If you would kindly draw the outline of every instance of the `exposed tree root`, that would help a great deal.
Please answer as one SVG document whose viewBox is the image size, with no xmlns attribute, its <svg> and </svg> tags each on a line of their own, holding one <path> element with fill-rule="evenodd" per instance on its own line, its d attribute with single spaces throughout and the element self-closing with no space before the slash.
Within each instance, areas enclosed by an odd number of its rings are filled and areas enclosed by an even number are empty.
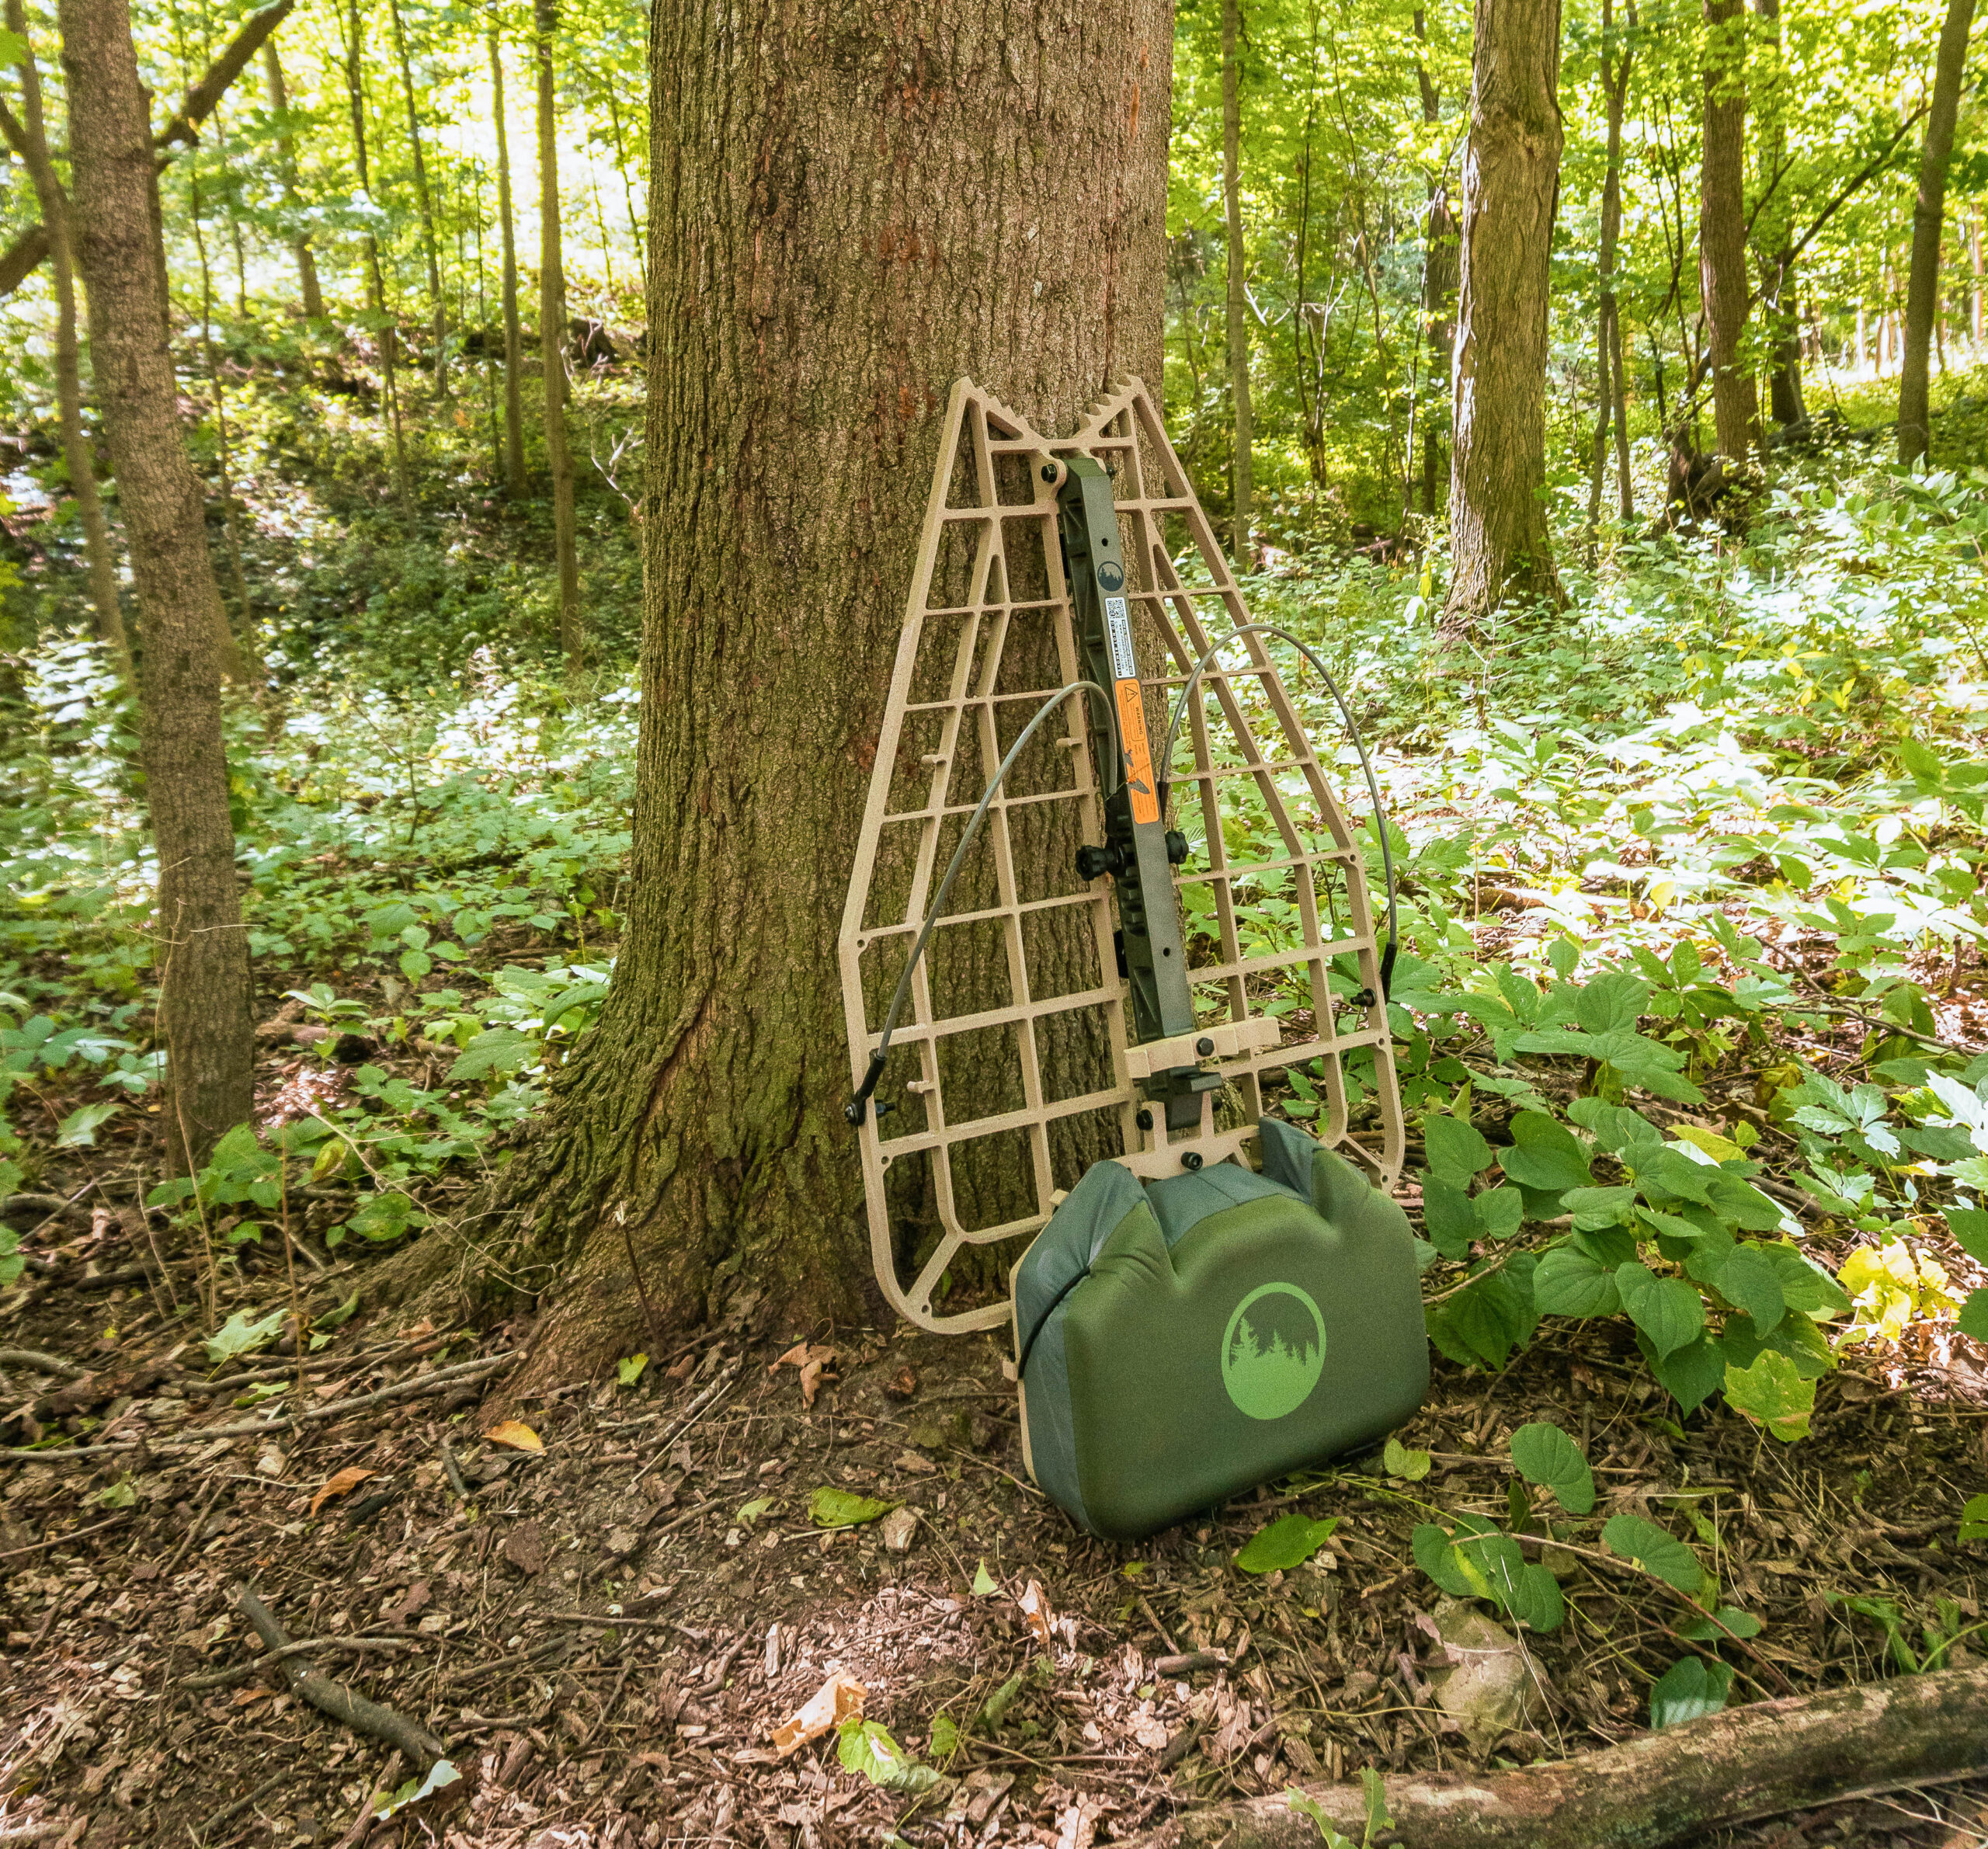
<svg viewBox="0 0 1988 1849">
<path fill-rule="evenodd" d="M 1898 1678 L 1736 1708 L 1578 1758 L 1488 1775 L 1444 1774 L 1388 1779 L 1385 1799 L 1395 1825 L 1373 1840 L 1408 1849 L 1663 1849 L 1719 1828 L 1851 1797 L 1988 1773 L 1988 1664 Z M 1319 1849 L 1319 1829 L 1281 1795 L 1190 1813 L 1143 1840 L 1152 1849 Z M 1337 1830 L 1357 1844 L 1365 1830 L 1365 1795 L 1358 1785 L 1306 1788 Z"/>
</svg>

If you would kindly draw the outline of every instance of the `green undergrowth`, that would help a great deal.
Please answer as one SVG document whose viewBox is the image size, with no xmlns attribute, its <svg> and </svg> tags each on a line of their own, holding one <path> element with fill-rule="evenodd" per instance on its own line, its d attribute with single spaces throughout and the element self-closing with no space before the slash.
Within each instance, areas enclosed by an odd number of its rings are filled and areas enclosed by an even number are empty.
<svg viewBox="0 0 1988 1849">
<path fill-rule="evenodd" d="M 1361 721 L 1385 798 L 1399 888 L 1399 951 L 1388 1012 L 1410 1129 L 1432 1338 L 1458 1365 L 1496 1368 L 1554 1319 L 1624 1319 L 1680 1422 L 1721 1401 L 1778 1441 L 1799 1440 L 1821 1375 L 1854 1350 L 1988 1334 L 1988 1004 L 1983 807 L 1988 801 L 1988 616 L 1979 474 L 1896 471 L 1854 444 L 1786 465 L 1745 534 L 1646 537 L 1612 544 L 1594 569 L 1569 568 L 1567 610 L 1511 615 L 1453 649 L 1441 645 L 1441 558 L 1398 569 L 1354 561 L 1256 582 L 1255 614 L 1316 638 Z M 417 664 L 418 612 L 395 646 L 291 645 L 280 696 L 230 711 L 232 789 L 262 1011 L 285 1024 L 285 1078 L 255 1134 L 230 1138 L 202 1177 L 154 1187 L 154 1199 L 223 1246 L 254 1246 L 306 1188 L 339 1203 L 322 1236 L 389 1243 L 417 1234 L 450 1191 L 481 1174 L 609 992 L 624 895 L 635 721 L 632 675 L 610 666 L 577 696 L 551 679 L 540 645 L 463 631 Z M 33 1189 L 64 1172 L 64 1148 L 131 1147 L 155 1102 L 150 861 L 130 717 L 90 644 L 51 641 L 9 664 L 0 767 L 0 1084 L 6 1186 Z M 1380 839 L 1335 707 L 1301 663 L 1287 676 L 1359 830 L 1378 905 Z M 1269 871 L 1239 889 L 1246 948 L 1291 940 L 1289 875 Z M 1239 798 L 1223 819 L 1232 860 L 1274 860 L 1265 814 Z M 1300 1122 L 1319 1115 L 1323 1073 L 1295 1070 L 1278 1107 Z M 1261 998 L 1275 1012 L 1315 1006 L 1302 982 Z M 1360 986 L 1350 961 L 1330 973 L 1342 1002 Z"/>
</svg>

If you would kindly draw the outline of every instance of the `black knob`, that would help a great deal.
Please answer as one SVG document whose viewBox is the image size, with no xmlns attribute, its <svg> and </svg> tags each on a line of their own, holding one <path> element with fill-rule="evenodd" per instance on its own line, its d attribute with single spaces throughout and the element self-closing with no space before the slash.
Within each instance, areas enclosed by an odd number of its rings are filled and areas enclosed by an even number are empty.
<svg viewBox="0 0 1988 1849">
<path fill-rule="evenodd" d="M 1190 1150 L 1184 1153 L 1182 1158 L 1183 1167 L 1190 1172 L 1200 1171 L 1204 1164 L 1204 1158 L 1200 1152 Z"/>
<path fill-rule="evenodd" d="M 1170 864 L 1176 866 L 1183 865 L 1189 857 L 1190 846 L 1185 834 L 1178 830 L 1169 830 L 1165 837 L 1167 858 Z"/>
<path fill-rule="evenodd" d="M 1142 1108 L 1137 1113 L 1135 1120 L 1138 1128 L 1142 1131 L 1151 1131 L 1155 1122 L 1153 1114 L 1149 1109 Z"/>
<path fill-rule="evenodd" d="M 1086 881 L 1092 881 L 1107 873 L 1115 874 L 1121 871 L 1121 857 L 1115 846 L 1108 844 L 1103 846 L 1084 845 L 1078 849 L 1076 858 L 1076 868 L 1080 878 Z"/>
<path fill-rule="evenodd" d="M 1198 1056 L 1204 1058 L 1212 1055 L 1215 1051 L 1215 1044 L 1212 1038 L 1204 1036 L 1196 1041 L 1196 1051 Z"/>
</svg>

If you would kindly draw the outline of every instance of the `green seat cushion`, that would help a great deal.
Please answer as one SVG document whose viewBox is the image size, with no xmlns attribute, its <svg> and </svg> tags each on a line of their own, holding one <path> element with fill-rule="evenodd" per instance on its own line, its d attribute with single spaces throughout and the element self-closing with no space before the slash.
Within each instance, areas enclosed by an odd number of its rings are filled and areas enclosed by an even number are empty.
<svg viewBox="0 0 1988 1849">
<path fill-rule="evenodd" d="M 1339 1158 L 1281 1121 L 1261 1125 L 1265 1173 L 1227 1163 L 1144 1188 L 1118 1163 L 1097 1164 L 1065 1201 L 1017 1270 L 1014 1293 L 1030 1465 L 1039 1484 L 1083 1525 L 1107 1538 L 1135 1539 L 1255 1485 L 1376 1437 L 1405 1420 L 1426 1395 L 1429 1364 L 1412 1236 L 1402 1211 Z"/>
</svg>

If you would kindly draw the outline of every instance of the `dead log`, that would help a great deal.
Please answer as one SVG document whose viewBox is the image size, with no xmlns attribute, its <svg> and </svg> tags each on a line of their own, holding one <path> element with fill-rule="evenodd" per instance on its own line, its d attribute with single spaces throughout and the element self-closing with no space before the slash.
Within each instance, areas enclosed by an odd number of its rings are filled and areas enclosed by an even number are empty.
<svg viewBox="0 0 1988 1849">
<path fill-rule="evenodd" d="M 1576 1758 L 1489 1774 L 1454 1774 L 1387 1778 L 1385 1795 L 1395 1825 L 1373 1841 L 1409 1849 L 1664 1849 L 1712 1831 L 1834 1801 L 1988 1774 L 1988 1664 L 1887 1680 L 1735 1708 Z M 1191 1812 L 1140 1840 L 1149 1849 L 1320 1849 L 1320 1830 L 1281 1795 Z M 1365 1795 L 1357 1785 L 1305 1788 L 1340 1832 L 1359 1842 L 1365 1828 Z"/>
</svg>

